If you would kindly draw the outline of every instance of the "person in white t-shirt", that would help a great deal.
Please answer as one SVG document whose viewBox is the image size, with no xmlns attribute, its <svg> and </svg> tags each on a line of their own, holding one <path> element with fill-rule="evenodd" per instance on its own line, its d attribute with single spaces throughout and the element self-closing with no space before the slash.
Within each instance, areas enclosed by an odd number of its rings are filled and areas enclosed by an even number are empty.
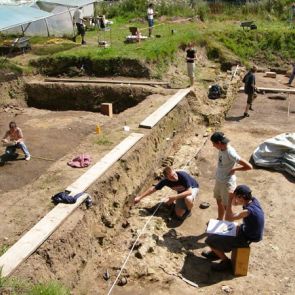
<svg viewBox="0 0 295 295">
<path fill-rule="evenodd" d="M 245 171 L 250 170 L 254 167 L 247 161 L 241 158 L 233 147 L 229 143 L 229 139 L 224 136 L 224 133 L 220 132 L 214 132 L 210 139 L 212 143 L 215 148 L 219 150 L 218 157 L 218 163 L 215 178 L 216 180 L 214 190 L 214 198 L 216 199 L 218 208 L 218 215 L 217 219 L 222 220 L 224 219 L 225 211 L 229 196 L 232 195 L 236 187 L 236 180 L 235 171 Z"/>
<path fill-rule="evenodd" d="M 76 9 L 73 16 L 73 20 L 76 25 L 77 29 L 77 35 L 81 35 L 82 39 L 82 40 L 81 44 L 84 45 L 86 44 L 85 37 L 85 30 L 84 21 L 84 17 L 82 9 L 84 8 L 80 7 Z M 74 41 L 76 41 L 76 37 L 74 37 Z"/>
<path fill-rule="evenodd" d="M 149 31 L 149 35 L 147 36 L 151 37 L 152 36 L 152 32 L 154 24 L 154 12 L 153 5 L 152 3 L 148 5 L 147 14 L 148 23 Z"/>
</svg>

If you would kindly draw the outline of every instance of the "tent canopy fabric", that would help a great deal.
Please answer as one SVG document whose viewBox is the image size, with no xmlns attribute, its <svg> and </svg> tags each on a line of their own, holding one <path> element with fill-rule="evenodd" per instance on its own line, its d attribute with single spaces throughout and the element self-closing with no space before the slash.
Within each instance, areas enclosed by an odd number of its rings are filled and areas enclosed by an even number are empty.
<svg viewBox="0 0 295 295">
<path fill-rule="evenodd" d="M 97 2 L 102 2 L 102 0 L 40 0 L 36 2 L 38 3 L 39 2 L 61 5 L 61 6 L 74 7 L 80 7 L 84 6 Z"/>
<path fill-rule="evenodd" d="M 0 31 L 6 30 L 19 26 L 43 19 L 53 16 L 53 14 L 34 8 L 25 5 L 23 6 L 0 5 Z"/>
<path fill-rule="evenodd" d="M 257 147 L 252 156 L 254 161 L 257 166 L 272 168 L 279 171 L 284 171 L 295 177 L 295 133 L 284 133 L 272 138 L 265 141 Z"/>
</svg>

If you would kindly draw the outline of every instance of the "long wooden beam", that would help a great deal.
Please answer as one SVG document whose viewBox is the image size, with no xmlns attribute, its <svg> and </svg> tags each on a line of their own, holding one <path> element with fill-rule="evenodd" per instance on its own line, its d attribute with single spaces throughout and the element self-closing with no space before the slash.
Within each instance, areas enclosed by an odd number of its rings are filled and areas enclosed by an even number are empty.
<svg viewBox="0 0 295 295">
<path fill-rule="evenodd" d="M 180 90 L 175 94 L 167 101 L 154 112 L 150 115 L 143 121 L 139 124 L 139 127 L 151 129 L 154 126 L 169 112 L 188 94 L 191 90 L 191 88 L 186 88 L 188 89 L 182 89 Z"/>
<path fill-rule="evenodd" d="M 45 216 L 28 232 L 2 255 L 0 258 L 0 270 L 2 267 L 2 276 L 8 276 L 40 246 L 66 219 L 88 196 L 85 192 L 77 201 L 75 204 L 59 204 L 56 206 Z M 66 189 L 73 196 L 79 192 L 83 192 L 98 178 L 133 146 L 145 135 L 137 133 L 132 133 L 106 155 Z"/>
<path fill-rule="evenodd" d="M 293 93 L 291 94 L 295 93 L 295 89 L 281 88 L 273 88 L 261 87 L 257 87 L 258 90 L 261 91 L 276 93 Z M 242 92 L 244 91 L 244 87 L 240 87 L 239 91 Z"/>
<path fill-rule="evenodd" d="M 80 79 L 72 78 L 74 79 L 58 78 L 46 78 L 45 77 L 44 82 L 55 82 L 74 83 L 101 83 L 120 84 L 124 84 L 143 85 L 167 85 L 170 83 L 166 81 L 142 81 L 136 80 L 138 81 L 130 80 L 122 80 L 102 79 Z"/>
<path fill-rule="evenodd" d="M 56 206 L 44 217 L 28 232 L 23 236 L 11 247 L 0 257 L 0 268 L 2 268 L 2 273 L 0 274 L 4 277 L 8 276 L 39 247 L 65 220 L 88 196 L 87 194 L 83 194 L 74 204 L 59 204 Z"/>
</svg>

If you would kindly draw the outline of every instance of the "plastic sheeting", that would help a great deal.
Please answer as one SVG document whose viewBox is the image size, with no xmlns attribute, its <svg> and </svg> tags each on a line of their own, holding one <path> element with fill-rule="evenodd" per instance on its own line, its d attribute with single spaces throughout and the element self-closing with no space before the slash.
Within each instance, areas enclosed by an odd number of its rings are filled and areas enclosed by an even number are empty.
<svg viewBox="0 0 295 295">
<path fill-rule="evenodd" d="M 4 5 L 0 5 L 0 31 L 6 30 L 15 27 L 23 25 L 39 20 L 47 18 L 53 15 L 54 14 L 50 13 L 34 8 L 27 6 L 16 6 Z"/>
<path fill-rule="evenodd" d="M 254 161 L 257 166 L 272 168 L 279 171 L 284 171 L 295 177 L 295 133 L 284 133 L 272 138 L 267 140 L 257 147 L 252 156 Z"/>
<path fill-rule="evenodd" d="M 97 2 L 101 2 L 104 0 L 40 0 L 36 2 L 39 3 L 46 3 L 57 4 L 62 6 L 71 7 L 82 7 L 87 5 L 90 4 Z"/>
</svg>

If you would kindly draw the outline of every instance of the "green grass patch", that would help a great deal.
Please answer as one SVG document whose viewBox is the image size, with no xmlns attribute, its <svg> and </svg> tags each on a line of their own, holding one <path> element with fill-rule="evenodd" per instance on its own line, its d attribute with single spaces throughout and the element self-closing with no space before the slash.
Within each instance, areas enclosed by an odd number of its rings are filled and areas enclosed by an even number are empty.
<svg viewBox="0 0 295 295">
<path fill-rule="evenodd" d="M 109 146 L 113 144 L 113 142 L 109 140 L 109 139 L 106 135 L 102 134 L 99 134 L 97 139 L 95 140 L 95 144 L 107 146 Z"/>
</svg>

